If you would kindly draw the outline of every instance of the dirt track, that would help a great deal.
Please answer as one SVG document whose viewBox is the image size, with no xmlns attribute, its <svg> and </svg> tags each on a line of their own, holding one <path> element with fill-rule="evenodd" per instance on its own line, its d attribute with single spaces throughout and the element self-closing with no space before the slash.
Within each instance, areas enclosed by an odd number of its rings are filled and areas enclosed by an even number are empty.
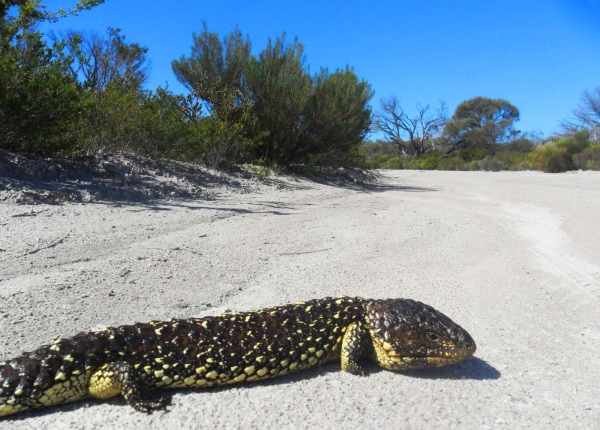
<svg viewBox="0 0 600 430">
<path fill-rule="evenodd" d="M 365 379 L 341 372 L 335 364 L 268 382 L 207 391 L 175 391 L 169 413 L 139 414 L 118 398 L 107 402 L 85 401 L 0 421 L 0 428 L 256 428 L 455 428 L 597 428 L 600 422 L 600 238 L 600 172 L 579 172 L 555 175 L 532 172 L 432 172 L 398 171 L 383 173 L 382 183 L 376 186 L 336 187 L 286 179 L 278 185 L 246 194 L 226 194 L 210 200 L 174 200 L 157 204 L 76 204 L 27 206 L 5 203 L 0 206 L 0 360 L 79 331 L 148 320 L 222 313 L 228 310 L 242 310 L 331 295 L 358 295 L 366 297 L 410 297 L 431 304 L 457 321 L 473 335 L 478 345 L 477 357 L 457 366 L 419 373 L 397 374 L 372 368 Z"/>
</svg>

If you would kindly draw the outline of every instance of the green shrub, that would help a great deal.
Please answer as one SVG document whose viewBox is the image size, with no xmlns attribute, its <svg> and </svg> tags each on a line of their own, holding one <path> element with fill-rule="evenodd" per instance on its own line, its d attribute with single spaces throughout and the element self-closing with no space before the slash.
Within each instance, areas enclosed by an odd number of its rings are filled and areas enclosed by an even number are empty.
<svg viewBox="0 0 600 430">
<path fill-rule="evenodd" d="M 528 166 L 532 169 L 539 170 L 550 173 L 556 173 L 568 171 L 574 168 L 572 156 L 565 147 L 560 147 L 554 144 L 548 144 L 529 153 L 527 157 Z"/>
<path fill-rule="evenodd" d="M 1 47 L 0 56 L 0 149 L 43 155 L 52 155 L 56 154 L 67 155 L 78 149 L 78 142 L 73 125 L 78 122 L 81 112 L 80 102 L 82 94 L 81 86 L 67 73 L 68 63 L 55 51 L 47 46 L 39 32 L 24 31 L 16 37 L 15 44 Z"/>
<path fill-rule="evenodd" d="M 535 142 L 529 139 L 525 138 L 519 138 L 511 141 L 505 145 L 504 149 L 508 152 L 527 153 L 533 150 L 536 146 Z"/>
<path fill-rule="evenodd" d="M 139 112 L 139 131 L 137 152 L 154 157 L 164 157 L 193 160 L 198 159 L 199 139 L 195 129 L 191 125 L 185 110 L 181 107 L 184 100 L 182 96 L 174 94 L 167 89 L 159 88 L 153 93 L 144 93 L 141 102 L 141 108 Z"/>
<path fill-rule="evenodd" d="M 439 159 L 438 165 L 438 169 L 443 170 L 450 170 L 461 171 L 468 170 L 466 162 L 462 158 L 455 156 L 451 157 L 443 157 Z"/>
<path fill-rule="evenodd" d="M 328 165 L 359 164 L 364 162 L 365 153 L 361 145 L 370 126 L 371 112 L 368 103 L 373 94 L 367 82 L 359 79 L 352 69 L 347 68 L 330 74 L 326 69 L 322 69 L 320 73 L 312 79 L 312 93 L 304 108 L 304 111 L 299 121 L 305 132 L 299 137 L 298 148 L 294 151 L 297 158 L 306 155 L 316 156 L 317 160 Z"/>
<path fill-rule="evenodd" d="M 566 149 L 570 156 L 578 153 L 582 151 L 590 145 L 589 136 L 588 132 L 586 130 L 582 130 L 569 137 L 561 138 L 557 140 L 555 144 L 558 148 L 562 148 Z"/>
<path fill-rule="evenodd" d="M 97 93 L 87 92 L 82 104 L 82 118 L 77 127 L 83 147 L 88 152 L 92 153 L 104 147 L 111 153 L 125 152 L 130 153 L 137 152 L 139 140 L 141 104 L 139 100 L 140 96 L 135 89 L 129 90 L 123 88 L 116 84 L 110 84 L 101 92 Z"/>
<path fill-rule="evenodd" d="M 372 169 L 403 169 L 403 162 L 401 158 L 396 155 L 388 154 L 381 154 L 371 155 L 363 154 L 365 158 L 365 168 Z"/>
<path fill-rule="evenodd" d="M 494 155 L 494 158 L 504 166 L 502 170 L 528 170 L 527 157 L 527 153 L 523 152 L 518 152 L 500 152 Z"/>
<path fill-rule="evenodd" d="M 483 159 L 478 161 L 477 163 L 480 169 L 486 171 L 491 171 L 496 172 L 501 171 L 506 169 L 505 164 L 493 156 L 489 155 Z"/>
<path fill-rule="evenodd" d="M 384 163 L 382 168 L 387 169 L 398 169 L 396 170 L 404 169 L 403 161 L 400 157 L 394 156 L 388 158 L 386 162 Z"/>
<path fill-rule="evenodd" d="M 361 145 L 365 152 L 366 156 L 372 158 L 379 155 L 383 155 L 398 156 L 399 154 L 397 145 L 393 143 L 385 141 L 378 140 L 376 141 L 364 141 Z"/>
<path fill-rule="evenodd" d="M 436 152 L 432 152 L 430 153 L 422 154 L 416 157 L 410 157 L 403 160 L 403 166 L 405 169 L 422 170 L 438 170 L 439 160 L 441 154 Z"/>
<path fill-rule="evenodd" d="M 578 154 L 574 155 L 573 159 L 576 167 L 580 169 L 587 170 L 600 170 L 600 144 L 594 144 L 585 149 Z"/>
<path fill-rule="evenodd" d="M 481 160 L 490 154 L 489 150 L 484 148 L 477 148 L 475 149 L 465 149 L 457 151 L 456 154 L 459 157 L 466 163 L 470 163 L 474 161 L 478 161 Z"/>
<path fill-rule="evenodd" d="M 269 40 L 265 49 L 256 56 L 251 55 L 249 38 L 244 39 L 238 28 L 221 40 L 216 33 L 210 33 L 205 25 L 201 34 L 195 35 L 191 56 L 172 62 L 176 78 L 206 103 L 212 121 L 235 128 L 238 142 L 230 142 L 229 147 L 248 149 L 249 161 L 281 165 L 301 162 L 318 165 L 365 165 L 365 152 L 358 150 L 370 127 L 371 108 L 368 103 L 373 94 L 368 83 L 358 78 L 350 67 L 330 74 L 325 68 L 312 77 L 304 61 L 304 48 L 298 41 L 286 42 L 285 34 L 274 41 Z M 224 147 L 222 142 L 216 146 Z"/>
</svg>

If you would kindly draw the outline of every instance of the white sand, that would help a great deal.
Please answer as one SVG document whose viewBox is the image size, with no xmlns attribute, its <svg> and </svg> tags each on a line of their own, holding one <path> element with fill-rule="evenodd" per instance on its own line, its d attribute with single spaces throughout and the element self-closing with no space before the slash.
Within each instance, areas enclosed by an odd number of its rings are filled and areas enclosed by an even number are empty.
<svg viewBox="0 0 600 430">
<path fill-rule="evenodd" d="M 599 428 L 600 412 L 600 172 L 579 172 L 555 175 L 532 172 L 432 172 L 400 171 L 383 173 L 382 185 L 362 188 L 340 188 L 286 179 L 283 186 L 266 188 L 247 194 L 228 194 L 211 201 L 182 202 L 176 200 L 156 205 L 128 204 L 0 205 L 0 360 L 67 335 L 111 325 L 263 307 L 331 295 L 357 295 L 376 298 L 407 297 L 430 303 L 466 328 L 478 343 L 477 357 L 457 366 L 406 375 L 370 368 L 371 374 L 363 379 L 343 372 L 334 364 L 267 382 L 213 390 L 175 391 L 169 413 L 139 414 L 118 398 L 105 402 L 90 400 L 1 420 L 0 428 L 417 428 Z M 31 211 L 39 215 L 13 217 Z"/>
</svg>

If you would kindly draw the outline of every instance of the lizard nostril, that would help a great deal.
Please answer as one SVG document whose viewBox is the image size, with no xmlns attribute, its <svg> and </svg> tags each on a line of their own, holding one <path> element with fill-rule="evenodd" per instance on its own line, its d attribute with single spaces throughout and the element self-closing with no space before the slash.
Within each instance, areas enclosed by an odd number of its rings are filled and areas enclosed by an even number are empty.
<svg viewBox="0 0 600 430">
<path fill-rule="evenodd" d="M 464 345 L 467 350 L 472 350 L 473 348 L 473 344 L 471 343 L 465 343 Z"/>
</svg>

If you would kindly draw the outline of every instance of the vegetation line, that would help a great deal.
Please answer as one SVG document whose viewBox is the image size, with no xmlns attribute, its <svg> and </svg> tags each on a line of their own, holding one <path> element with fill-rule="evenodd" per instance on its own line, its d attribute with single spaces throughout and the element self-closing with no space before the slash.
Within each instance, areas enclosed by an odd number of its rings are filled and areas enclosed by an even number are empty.
<svg viewBox="0 0 600 430">
<path fill-rule="evenodd" d="M 191 52 L 170 63 L 176 78 L 187 88 L 187 94 L 175 94 L 168 88 L 148 89 L 148 48 L 128 41 L 118 28 L 109 28 L 105 35 L 72 30 L 62 34 L 42 34 L 36 25 L 43 21 L 52 22 L 99 6 L 105 0 L 81 0 L 68 10 L 47 11 L 39 0 L 0 0 L 0 150 L 40 157 L 71 157 L 91 154 L 108 171 L 135 181 L 106 160 L 105 154 L 124 154 L 200 162 L 215 167 L 246 163 L 258 166 L 257 172 L 280 166 L 302 166 L 307 173 L 315 166 L 353 166 L 361 168 L 471 170 L 535 170 L 558 172 L 575 169 L 600 170 L 600 88 L 583 94 L 580 106 L 562 124 L 563 134 L 550 137 L 515 129 L 520 117 L 519 109 L 506 100 L 477 97 L 460 103 L 451 117 L 444 102 L 437 107 L 418 103 L 413 116 L 397 96 L 382 99 L 378 110 L 370 105 L 374 92 L 367 80 L 358 77 L 351 67 L 311 73 L 305 61 L 304 46 L 296 39 L 290 40 L 284 33 L 268 43 L 256 56 L 251 53 L 251 39 L 237 28 L 223 37 L 209 31 L 206 23 L 192 38 Z M 384 138 L 374 142 L 364 141 L 373 130 Z M 0 176 L 7 170 L 0 161 Z"/>
</svg>

